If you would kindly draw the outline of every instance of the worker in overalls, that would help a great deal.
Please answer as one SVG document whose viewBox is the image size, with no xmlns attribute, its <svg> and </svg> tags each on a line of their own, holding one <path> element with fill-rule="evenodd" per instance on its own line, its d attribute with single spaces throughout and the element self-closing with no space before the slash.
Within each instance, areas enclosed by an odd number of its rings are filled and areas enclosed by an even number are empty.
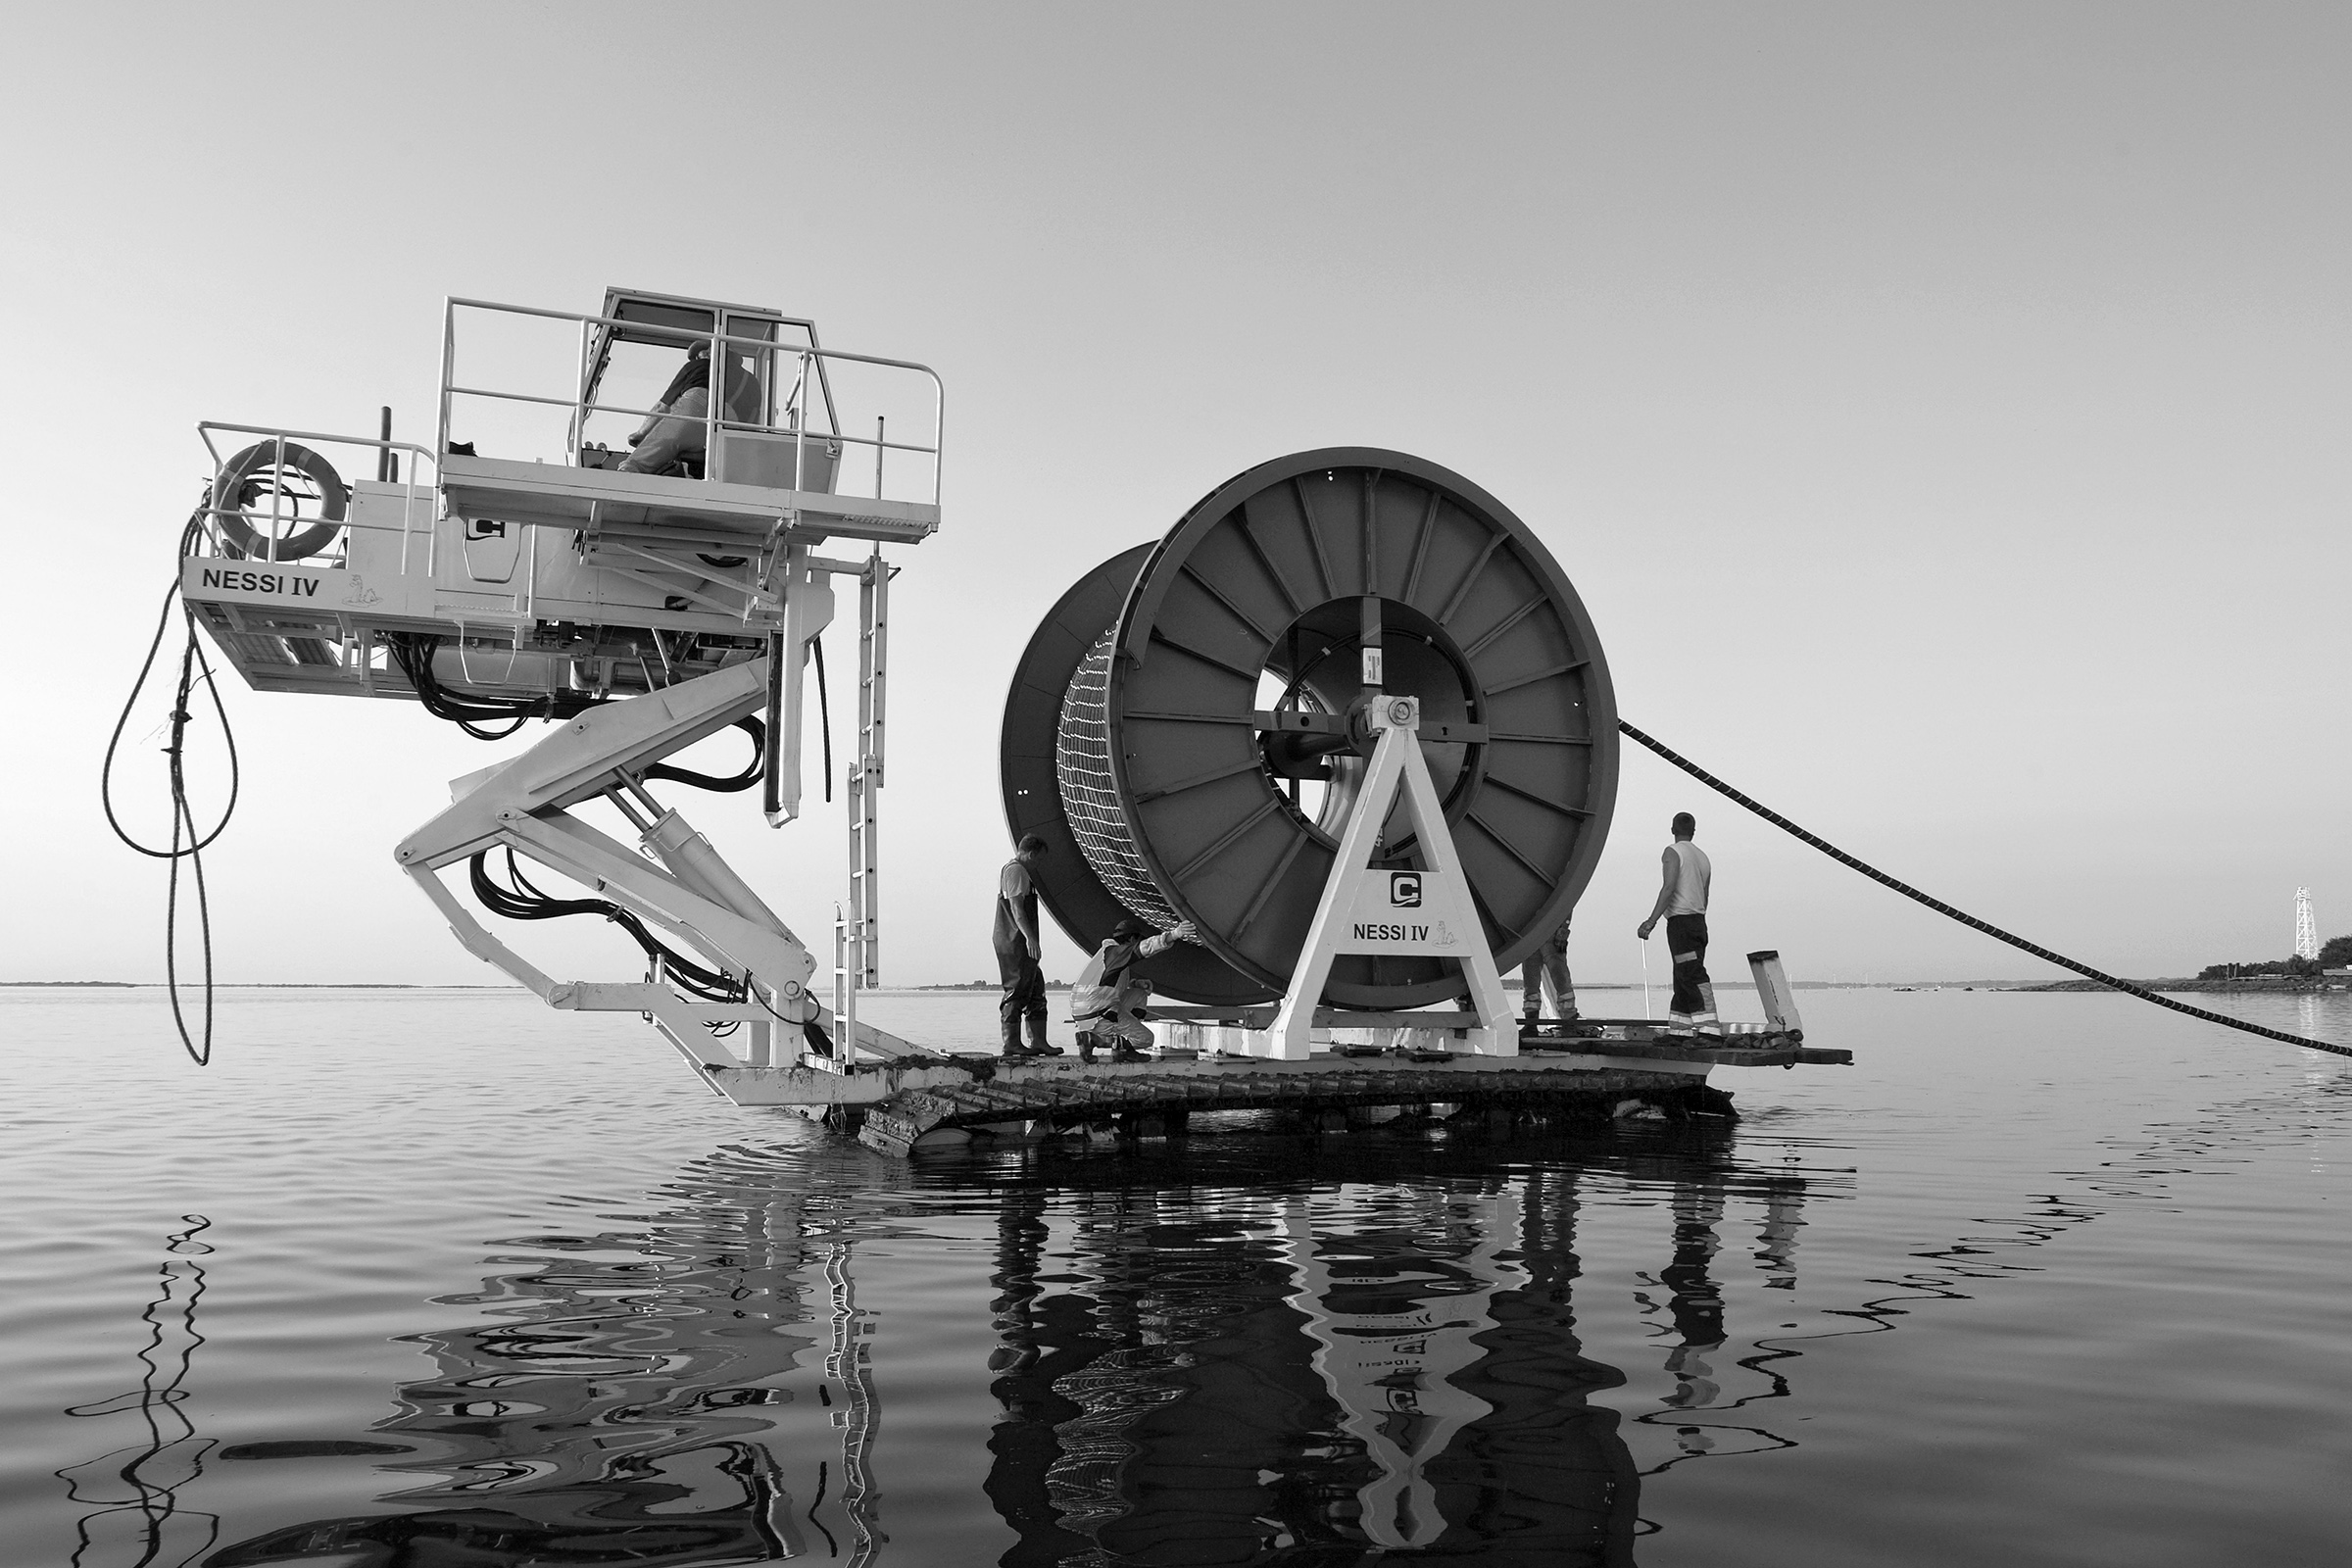
<svg viewBox="0 0 2352 1568">
<path fill-rule="evenodd" d="M 1036 889 L 1030 868 L 1049 852 L 1044 839 L 1031 833 L 1018 841 L 1015 858 L 1002 868 L 992 935 L 1004 993 L 1000 1004 L 1003 1060 L 1063 1054 L 1048 1043 L 1046 991 L 1040 961 L 1042 956 Z M 1022 1020 L 1028 1020 L 1029 1045 L 1021 1045 Z"/>
<path fill-rule="evenodd" d="M 1538 1033 L 1545 1005 L 1558 1025 L 1554 1033 L 1568 1034 L 1568 1026 L 1581 1021 L 1567 957 L 1571 922 L 1565 920 L 1527 956 L 1522 967 L 1523 1034 Z"/>
<path fill-rule="evenodd" d="M 1646 941 L 1661 918 L 1665 920 L 1673 961 L 1673 989 L 1668 1025 L 1672 1032 L 1721 1034 L 1712 985 L 1704 964 L 1708 936 L 1706 917 L 1712 869 L 1707 856 L 1694 845 L 1695 820 L 1690 812 L 1675 814 L 1671 825 L 1674 841 L 1662 854 L 1663 885 L 1650 916 L 1637 929 L 1640 939 Z"/>
<path fill-rule="evenodd" d="M 1142 1008 L 1152 991 L 1150 982 L 1132 971 L 1137 959 L 1151 957 L 1195 935 L 1194 923 L 1185 920 L 1165 933 L 1155 933 L 1144 922 L 1131 916 L 1120 920 L 1087 964 L 1072 992 L 1072 1021 L 1078 1026 L 1077 1042 L 1082 1062 L 1092 1063 L 1096 1050 L 1108 1047 L 1112 1063 L 1146 1060 L 1143 1052 L 1154 1043 L 1154 1035 L 1142 1020 Z"/>
</svg>

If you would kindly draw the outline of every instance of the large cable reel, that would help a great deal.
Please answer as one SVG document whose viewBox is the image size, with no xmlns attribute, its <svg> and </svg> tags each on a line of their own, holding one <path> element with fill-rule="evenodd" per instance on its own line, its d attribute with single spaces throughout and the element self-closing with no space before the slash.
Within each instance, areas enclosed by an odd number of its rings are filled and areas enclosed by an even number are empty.
<svg viewBox="0 0 2352 1568">
<path fill-rule="evenodd" d="M 1586 610 L 1548 550 L 1496 499 L 1437 464 L 1378 448 L 1333 448 L 1280 458 L 1237 476 L 1195 506 L 1165 538 L 1108 560 L 1063 594 L 1026 648 L 1007 702 L 1000 765 L 1012 835 L 1039 834 L 1050 851 L 1035 872 L 1042 902 L 1080 948 L 1090 950 L 1129 913 L 1160 927 L 1191 918 L 1200 935 L 1145 965 L 1162 995 L 1206 1004 L 1267 1001 L 1282 995 L 1330 873 L 1372 738 L 1349 713 L 1361 695 L 1361 650 L 1377 631 L 1386 693 L 1421 699 L 1420 743 L 1498 967 L 1513 968 L 1566 918 L 1596 864 L 1614 809 L 1618 727 L 1607 667 Z M 1425 1005 L 1463 994 L 1462 977 L 1443 959 L 1346 956 L 1336 961 L 1325 997 L 1338 1005 L 1381 1010 Z M 1392 819 L 1382 864 L 1415 864 L 1407 824 Z"/>
</svg>

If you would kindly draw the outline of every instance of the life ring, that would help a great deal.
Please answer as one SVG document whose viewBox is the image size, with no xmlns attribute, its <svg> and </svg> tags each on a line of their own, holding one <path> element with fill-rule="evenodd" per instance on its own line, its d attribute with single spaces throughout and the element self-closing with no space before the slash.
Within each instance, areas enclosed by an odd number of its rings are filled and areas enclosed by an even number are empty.
<svg viewBox="0 0 2352 1568">
<path fill-rule="evenodd" d="M 319 519 L 276 540 L 273 559 L 280 562 L 304 560 L 324 550 L 342 529 L 349 491 L 333 467 L 320 454 L 294 442 L 266 441 L 241 450 L 224 464 L 212 491 L 211 510 L 218 522 L 221 538 L 235 554 L 247 558 L 272 558 L 271 540 L 245 520 L 243 508 L 260 498 L 265 482 L 280 473 L 298 473 L 310 479 L 319 489 Z"/>
</svg>

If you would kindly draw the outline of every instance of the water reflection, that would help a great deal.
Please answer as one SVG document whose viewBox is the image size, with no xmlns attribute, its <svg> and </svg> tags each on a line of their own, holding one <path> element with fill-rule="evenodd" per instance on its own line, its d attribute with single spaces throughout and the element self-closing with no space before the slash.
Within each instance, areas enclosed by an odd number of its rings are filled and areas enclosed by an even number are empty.
<svg viewBox="0 0 2352 1568">
<path fill-rule="evenodd" d="M 375 1434 L 405 1485 L 380 1499 L 394 1511 L 291 1524 L 220 1548 L 206 1564 L 723 1563 L 819 1556 L 858 1565 L 888 1558 L 880 1438 L 889 1389 L 858 1293 L 858 1248 L 949 1212 L 987 1220 L 996 1348 L 985 1370 L 996 1405 L 984 1494 L 1014 1540 L 999 1560 L 1015 1568 L 1179 1562 L 1352 1563 L 1427 1556 L 1552 1567 L 1633 1563 L 1641 1478 L 1607 1395 L 1626 1374 L 1584 1353 L 1577 1325 L 1578 1227 L 1589 1183 L 1668 1195 L 1639 1307 L 1655 1316 L 1677 1392 L 1664 1403 L 1688 1456 L 1716 1451 L 1717 1355 L 1726 1337 L 1716 1267 L 1728 1195 L 1762 1208 L 1756 1268 L 1792 1282 L 1805 1177 L 1740 1160 L 1730 1133 L 1693 1127 L 1556 1144 L 1436 1148 L 1404 1138 L 1355 1137 L 1316 1146 L 1204 1138 L 1163 1153 L 1028 1152 L 906 1173 L 838 1149 L 721 1150 L 603 1229 L 505 1242 L 478 1291 L 441 1299 L 487 1320 L 413 1337 L 435 1371 L 404 1386 Z M 1781 1442 L 1755 1427 L 1741 1448 Z"/>
<path fill-rule="evenodd" d="M 791 1393 L 779 1385 L 831 1328 L 830 1369 L 866 1434 L 873 1428 L 870 1375 L 859 1354 L 846 1243 L 830 1239 L 803 1200 L 747 1183 L 725 1151 L 666 1190 L 642 1230 L 514 1238 L 478 1292 L 439 1298 L 442 1305 L 487 1308 L 490 1323 L 411 1337 L 436 1363 L 436 1375 L 401 1387 L 395 1415 L 376 1426 L 416 1456 L 383 1468 L 433 1477 L 384 1496 L 404 1512 L 302 1523 L 226 1546 L 206 1560 L 214 1568 L 329 1558 L 337 1564 L 552 1563 L 713 1564 L 769 1561 L 808 1553 L 804 1529 L 833 1475 L 817 1478 L 812 1503 L 798 1506 L 769 1441 Z M 845 1457 L 855 1560 L 871 1554 L 862 1443 Z"/>
<path fill-rule="evenodd" d="M 181 1230 L 167 1236 L 153 1297 L 140 1311 L 149 1338 L 135 1355 L 142 1369 L 138 1388 L 113 1397 L 67 1407 L 68 1417 L 107 1419 L 107 1430 L 132 1427 L 138 1440 L 85 1462 L 53 1472 L 65 1483 L 69 1499 L 87 1508 L 77 1519 L 74 1568 L 97 1562 L 184 1565 L 212 1544 L 220 1530 L 217 1515 L 181 1508 L 178 1494 L 203 1474 L 203 1460 L 216 1444 L 199 1436 L 185 1409 L 194 1351 L 205 1343 L 196 1321 L 207 1279 L 201 1260 L 213 1248 L 197 1239 L 212 1223 L 202 1215 L 184 1215 Z"/>
<path fill-rule="evenodd" d="M 1624 1374 L 1582 1353 L 1573 1307 L 1581 1181 L 1595 1167 L 1618 1180 L 1670 1177 L 1676 1221 L 1660 1276 L 1682 1406 L 1715 1402 L 1704 1355 L 1724 1344 L 1721 1298 L 1708 1273 L 1729 1189 L 1763 1203 L 1758 1268 L 1791 1282 L 1804 1177 L 1741 1166 L 1728 1137 L 1690 1134 L 1634 1160 L 1590 1147 L 1465 1176 L 1488 1159 L 1389 1148 L 1323 1151 L 1312 1175 L 1223 1190 L 1150 1179 L 1062 1190 L 1046 1170 L 1009 1186 L 1000 1210 L 996 1273 L 998 1423 L 988 1496 L 1020 1537 L 1005 1565 L 1179 1561 L 1348 1562 L 1395 1555 L 1476 1556 L 1482 1563 L 1630 1564 L 1640 1481 L 1614 1412 L 1592 1396 L 1623 1385 Z"/>
</svg>

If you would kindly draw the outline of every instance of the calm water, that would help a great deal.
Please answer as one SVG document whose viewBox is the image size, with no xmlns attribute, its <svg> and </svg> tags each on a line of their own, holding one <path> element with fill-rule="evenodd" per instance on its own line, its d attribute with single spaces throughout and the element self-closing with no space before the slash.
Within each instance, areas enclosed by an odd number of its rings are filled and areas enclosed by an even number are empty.
<svg viewBox="0 0 2352 1568">
<path fill-rule="evenodd" d="M 1859 1052 L 1856 1068 L 1718 1072 L 1747 1114 L 1735 1130 L 1655 1126 L 1506 1144 L 1368 1132 L 1324 1140 L 1235 1131 L 1165 1145 L 886 1160 L 790 1118 L 716 1102 L 634 1020 L 553 1013 L 503 992 L 232 992 L 214 1069 L 181 1065 L 154 993 L 0 992 L 7 1225 L 0 1241 L 0 1556 L 8 1564 L 720 1564 L 794 1558 L 901 1565 L 1473 1562 L 1498 1564 L 2341 1564 L 2350 1549 L 2352 1061 L 2229 1035 L 2114 996 L 1805 993 L 1810 1034 Z M 994 1030 L 986 997 L 880 998 L 875 1021 L 922 1040 L 982 1046 Z M 2262 1020 L 2352 1042 L 2352 997 L 2235 1003 Z"/>
</svg>

